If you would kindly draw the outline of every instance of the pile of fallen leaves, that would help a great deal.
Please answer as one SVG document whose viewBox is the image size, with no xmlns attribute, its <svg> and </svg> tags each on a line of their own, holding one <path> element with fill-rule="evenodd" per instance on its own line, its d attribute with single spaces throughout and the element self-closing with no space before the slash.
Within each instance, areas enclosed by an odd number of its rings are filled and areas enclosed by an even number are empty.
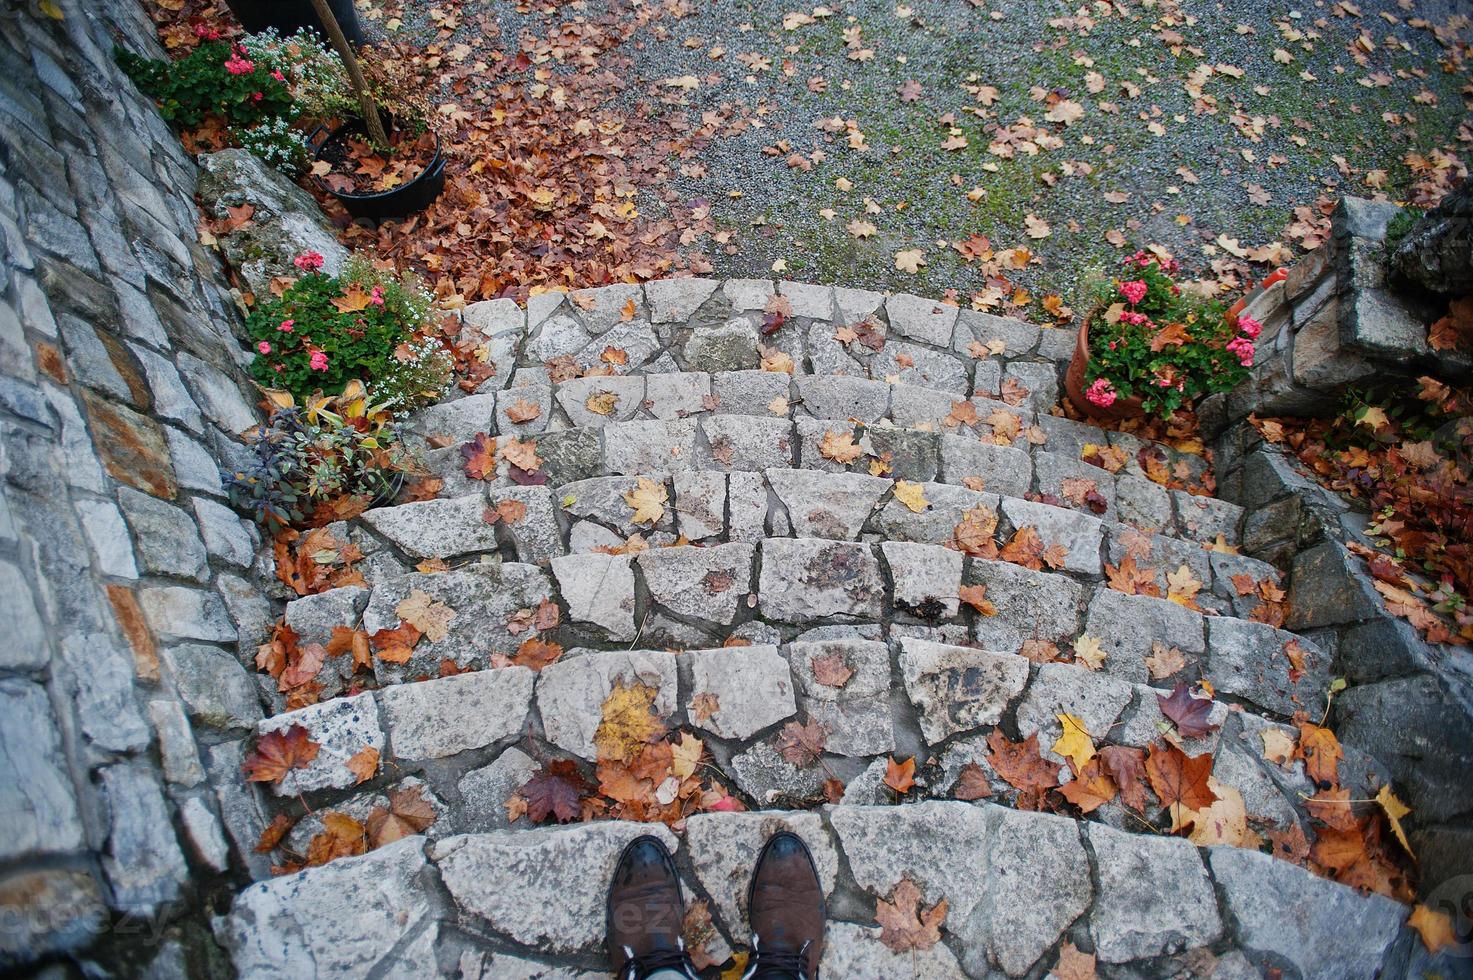
<svg viewBox="0 0 1473 980">
<path fill-rule="evenodd" d="M 515 50 L 498 48 L 500 31 L 491 14 L 432 9 L 439 39 L 421 48 L 401 41 L 380 46 L 385 58 L 397 61 L 434 103 L 434 119 L 448 160 L 446 191 L 424 213 L 374 228 L 347 226 L 342 237 L 349 246 L 374 246 L 381 257 L 426 270 L 441 298 L 461 297 L 466 302 L 497 297 L 522 299 L 542 289 L 640 280 L 712 268 L 692 247 L 715 228 L 705 201 L 682 202 L 668 187 L 675 160 L 691 156 L 724 129 L 745 124 L 728 108 L 714 108 L 697 118 L 664 107 L 669 89 L 657 86 L 641 97 L 628 92 L 631 66 L 619 46 L 665 12 L 663 6 L 647 5 L 547 23 L 543 37 L 524 31 Z"/>
<path fill-rule="evenodd" d="M 1289 448 L 1324 485 L 1361 501 L 1373 516 L 1366 530 L 1377 546 L 1373 549 L 1355 542 L 1349 547 L 1363 558 L 1389 611 L 1410 621 L 1430 642 L 1465 645 L 1473 640 L 1473 615 L 1467 604 L 1473 593 L 1473 491 L 1469 451 L 1473 449 L 1473 397 L 1425 375 L 1413 393 L 1352 394 L 1353 407 L 1333 419 L 1250 419 L 1260 434 L 1269 442 Z"/>
<path fill-rule="evenodd" d="M 426 131 L 417 135 L 395 130 L 389 134 L 390 152 L 382 152 L 366 139 L 345 138 L 333 144 L 313 167 L 311 173 L 330 189 L 340 193 L 363 195 L 382 193 L 404 185 L 422 175 L 436 153 L 437 143 L 434 133 Z"/>
<path fill-rule="evenodd" d="M 559 822 L 604 818 L 663 822 L 679 830 L 687 816 L 699 812 L 734 811 L 745 809 L 715 778 L 709 766 L 703 762 L 705 743 L 687 732 L 670 733 L 654 707 L 659 689 L 639 681 L 616 683 L 601 707 L 601 719 L 593 740 L 597 751 L 596 784 L 587 779 L 572 760 L 551 760 L 507 801 L 508 818 L 514 821 L 525 815 L 535 823 L 554 819 Z"/>
</svg>

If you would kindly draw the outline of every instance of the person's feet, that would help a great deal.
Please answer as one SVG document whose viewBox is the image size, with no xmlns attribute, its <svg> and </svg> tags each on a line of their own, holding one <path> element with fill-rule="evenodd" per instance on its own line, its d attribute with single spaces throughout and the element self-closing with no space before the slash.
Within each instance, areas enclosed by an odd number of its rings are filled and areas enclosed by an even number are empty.
<svg viewBox="0 0 1473 980">
<path fill-rule="evenodd" d="M 682 939 L 683 903 L 677 874 L 671 855 L 657 838 L 645 834 L 630 842 L 623 851 L 611 881 L 607 902 L 607 940 L 614 971 L 619 980 L 641 980 L 656 970 L 677 970 L 684 976 L 695 976 L 684 952 Z"/>
<path fill-rule="evenodd" d="M 748 896 L 748 919 L 753 935 L 752 967 L 745 976 L 754 979 L 771 977 L 797 977 L 803 980 L 817 980 L 822 953 L 825 911 L 823 894 L 814 863 L 806 845 L 794 834 L 784 831 L 769 839 L 758 858 Z"/>
</svg>

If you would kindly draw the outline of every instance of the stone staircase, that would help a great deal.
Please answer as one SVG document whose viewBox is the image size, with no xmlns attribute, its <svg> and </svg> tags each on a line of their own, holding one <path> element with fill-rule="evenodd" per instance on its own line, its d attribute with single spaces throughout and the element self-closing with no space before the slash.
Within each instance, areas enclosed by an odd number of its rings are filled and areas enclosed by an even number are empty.
<svg viewBox="0 0 1473 980">
<path fill-rule="evenodd" d="M 1354 891 L 1265 852 L 1166 836 L 1172 817 L 1148 791 L 1139 811 L 1115 799 L 1072 817 L 1044 813 L 991 765 L 988 738 L 1036 739 L 1044 759 L 1072 772 L 1055 747 L 1068 714 L 1099 744 L 1144 749 L 1167 738 L 1190 755 L 1212 754 L 1214 780 L 1241 796 L 1249 831 L 1275 841 L 1304 836 L 1316 782 L 1274 750 L 1298 737 L 1291 716 L 1322 717 L 1335 666 L 1331 651 L 1275 626 L 1279 570 L 1238 553 L 1243 511 L 1210 495 L 1213 477 L 1202 456 L 1053 415 L 1074 336 L 922 299 L 793 283 L 682 279 L 476 304 L 462 315 L 500 370 L 477 392 L 424 410 L 411 422 L 441 496 L 371 511 L 327 529 L 342 548 L 355 547 L 363 583 L 290 599 L 284 618 L 303 644 L 330 642 L 335 628 L 397 629 L 402 602 L 420 594 L 454 613 L 397 661 L 330 656 L 317 674 L 321 702 L 293 710 L 264 674 L 262 692 L 274 709 L 257 733 L 306 728 L 319 753 L 262 794 L 243 788 L 227 822 L 254 877 L 215 928 L 241 975 L 576 977 L 601 975 L 604 888 L 623 843 L 652 832 L 676 849 L 689 901 L 705 901 L 715 926 L 699 930 L 702 951 L 717 964 L 746 941 L 741 904 L 750 864 L 767 835 L 786 826 L 810 843 L 831 901 L 825 977 L 1042 976 L 1069 945 L 1092 952 L 1108 976 L 1402 976 L 1427 960 L 1399 902 Z M 561 825 L 508 819 L 507 802 L 550 760 L 570 760 L 591 774 L 604 701 L 633 683 L 648 685 L 658 720 L 703 742 L 705 776 L 725 806 L 666 825 L 602 819 Z M 302 855 L 332 810 L 363 820 L 409 788 L 434 811 L 433 823 L 378 849 L 275 879 L 254 844 L 276 813 L 305 814 L 282 843 Z M 942 944 L 898 955 L 879 942 L 874 905 L 908 877 L 927 903 L 948 902 Z M 503 455 L 484 481 L 468 477 L 460 447 L 482 435 L 535 448 L 537 468 L 515 468 Z M 1178 730 L 1157 696 L 1202 679 L 1213 693 L 1205 733 Z M 1347 747 L 1338 772 L 1352 799 L 1370 798 L 1388 781 L 1374 760 Z M 789 722 L 823 726 L 822 757 L 801 767 L 780 750 Z M 537 670 L 516 661 L 529 636 L 563 646 L 561 657 Z M 889 760 L 914 759 L 915 786 L 901 794 L 885 784 Z M 215 776 L 240 765 L 240 746 L 211 754 Z M 620 361 L 617 374 L 553 380 L 558 375 Z M 368 781 L 348 767 L 369 748 L 380 762 Z M 1109 582 L 1134 562 L 1137 592 L 1129 595 Z M 870 330 L 845 343 L 835 332 L 868 320 Z"/>
</svg>

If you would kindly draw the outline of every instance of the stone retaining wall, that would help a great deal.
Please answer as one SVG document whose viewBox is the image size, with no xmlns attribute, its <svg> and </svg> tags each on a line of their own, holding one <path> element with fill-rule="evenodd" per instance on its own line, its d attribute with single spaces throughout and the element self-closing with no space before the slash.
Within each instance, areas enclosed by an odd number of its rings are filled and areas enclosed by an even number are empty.
<svg viewBox="0 0 1473 980">
<path fill-rule="evenodd" d="M 1347 543 L 1364 537 L 1369 515 L 1355 511 L 1344 498 L 1320 486 L 1290 455 L 1263 440 L 1251 426 L 1241 423 L 1218 440 L 1216 462 L 1223 496 L 1244 505 L 1243 552 L 1274 563 L 1288 572 L 1290 614 L 1286 628 L 1310 637 L 1334 656 L 1334 672 L 1349 685 L 1334 698 L 1330 723 L 1343 743 L 1368 753 L 1384 765 L 1417 816 L 1411 842 L 1420 859 L 1422 894 L 1433 894 L 1444 880 L 1473 874 L 1473 786 L 1466 776 L 1473 764 L 1473 650 L 1429 643 L 1404 619 L 1390 614 L 1363 561 L 1348 550 Z"/>
<path fill-rule="evenodd" d="M 111 60 L 115 39 L 159 56 L 152 26 L 134 0 L 59 0 L 60 20 L 41 15 L 36 4 L 6 4 L 0 16 L 0 468 L 0 600 L 11 640 L 0 648 L 0 913 L 0 967 L 90 945 L 97 964 L 126 974 L 157 954 L 173 970 L 183 969 L 188 927 L 167 924 L 208 897 L 231 861 L 208 772 L 230 767 L 229 784 L 238 784 L 228 732 L 253 727 L 260 713 L 253 682 L 233 652 L 239 638 L 250 643 L 274 611 L 246 580 L 258 537 L 227 508 L 216 463 L 229 437 L 257 421 L 237 365 L 239 320 L 218 262 L 197 243 L 194 168 L 170 130 Z M 205 973 L 207 963 L 191 961 L 189 975 Z"/>
<path fill-rule="evenodd" d="M 1345 196 L 1332 217 L 1333 239 L 1290 270 L 1285 280 L 1259 292 L 1245 310 L 1264 325 L 1252 378 L 1232 392 L 1207 400 L 1202 411 L 1204 432 L 1217 435 L 1215 461 L 1221 497 L 1244 506 L 1243 552 L 1273 563 L 1289 573 L 1291 615 L 1286 628 L 1311 635 L 1336 656 L 1336 671 L 1350 686 L 1335 699 L 1333 718 L 1339 738 L 1379 759 L 1403 788 L 1420 824 L 1414 845 L 1423 858 L 1422 891 L 1429 894 L 1444 879 L 1473 873 L 1473 788 L 1465 778 L 1473 756 L 1473 652 L 1428 644 L 1407 621 L 1389 614 L 1364 564 L 1345 545 L 1363 536 L 1370 517 L 1323 487 L 1280 448 L 1266 443 L 1245 420 L 1250 415 L 1325 416 L 1341 411 L 1341 392 L 1350 386 L 1401 377 L 1410 385 L 1427 370 L 1452 379 L 1467 374 L 1468 359 L 1454 352 L 1434 352 L 1427 343 L 1427 324 L 1441 314 L 1424 296 L 1395 291 L 1387 282 L 1386 230 L 1401 208 Z"/>
</svg>

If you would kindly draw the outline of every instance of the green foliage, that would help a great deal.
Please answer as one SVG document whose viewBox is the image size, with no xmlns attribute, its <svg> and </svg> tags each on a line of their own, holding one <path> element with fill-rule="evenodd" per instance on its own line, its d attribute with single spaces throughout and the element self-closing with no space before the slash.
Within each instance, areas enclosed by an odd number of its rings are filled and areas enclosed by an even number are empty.
<svg viewBox="0 0 1473 980">
<path fill-rule="evenodd" d="M 297 407 L 276 411 L 268 424 L 259 427 L 250 440 L 251 459 L 242 470 L 223 475 L 231 504 L 269 529 L 304 522 L 317 507 L 350 495 L 372 500 L 392 499 L 412 465 L 395 427 L 383 416 L 347 418 L 324 411 L 310 412 L 310 422 Z"/>
<path fill-rule="evenodd" d="M 1417 219 L 1416 212 L 1403 208 L 1388 223 L 1385 239 L 1385 248 L 1388 252 L 1394 250 L 1411 230 Z"/>
<path fill-rule="evenodd" d="M 1124 272 L 1094 287 L 1094 305 L 1088 315 L 1090 348 L 1086 379 L 1095 388 L 1090 400 L 1107 405 L 1115 398 L 1139 397 L 1147 414 L 1166 417 L 1204 395 L 1229 390 L 1247 378 L 1254 357 L 1252 340 L 1260 327 L 1245 319 L 1242 333 L 1236 320 L 1229 320 L 1222 305 L 1184 290 L 1174 281 L 1175 263 L 1140 251 L 1124 260 Z"/>
<path fill-rule="evenodd" d="M 115 58 L 141 91 L 155 99 L 164 118 L 185 127 L 197 126 L 211 115 L 220 117 L 230 127 L 250 127 L 265 120 L 298 115 L 285 78 L 272 63 L 251 59 L 243 50 L 221 40 L 200 44 L 179 61 L 160 61 L 143 58 L 121 47 L 115 48 Z"/>
<path fill-rule="evenodd" d="M 431 298 L 416 278 L 399 278 L 372 268 L 365 260 L 351 259 L 339 278 L 309 270 L 280 296 L 265 303 L 248 316 L 247 329 L 257 356 L 251 367 L 252 376 L 265 387 L 287 390 L 301 403 L 318 390 L 330 396 L 340 393 L 348 382 L 358 379 L 370 384 L 388 375 L 396 348 L 427 322 Z"/>
</svg>

